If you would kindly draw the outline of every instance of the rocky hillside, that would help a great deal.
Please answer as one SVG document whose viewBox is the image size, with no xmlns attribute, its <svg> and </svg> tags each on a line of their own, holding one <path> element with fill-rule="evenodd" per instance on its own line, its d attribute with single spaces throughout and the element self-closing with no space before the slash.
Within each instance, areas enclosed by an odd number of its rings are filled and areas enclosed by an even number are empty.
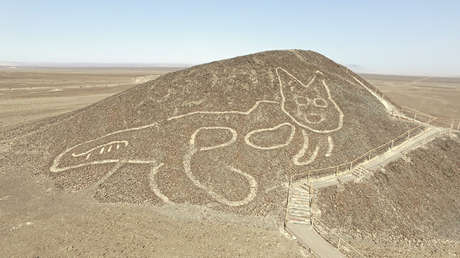
<svg viewBox="0 0 460 258">
<path fill-rule="evenodd" d="M 389 164 L 385 168 L 361 183 L 357 184 L 350 183 L 340 187 L 331 187 L 321 190 L 319 194 L 318 205 L 321 211 L 321 219 L 330 227 L 339 232 L 358 248 L 370 256 L 387 257 L 418 257 L 422 256 L 439 257 L 453 257 L 460 254 L 460 134 L 453 138 L 438 139 L 424 147 L 416 149 L 403 158 Z"/>
<path fill-rule="evenodd" d="M 108 202 L 190 203 L 250 215 L 281 214 L 286 198 L 286 183 L 289 175 L 311 169 L 334 165 L 348 160 L 395 137 L 413 126 L 390 117 L 381 103 L 368 91 L 372 87 L 353 72 L 317 53 L 309 51 L 293 50 L 289 51 L 269 51 L 210 63 L 167 74 L 77 111 L 10 130 L 0 133 L 2 154 L 14 165 L 32 165 L 36 172 L 53 177 L 58 187 L 71 191 L 91 190 L 99 201 Z"/>
</svg>

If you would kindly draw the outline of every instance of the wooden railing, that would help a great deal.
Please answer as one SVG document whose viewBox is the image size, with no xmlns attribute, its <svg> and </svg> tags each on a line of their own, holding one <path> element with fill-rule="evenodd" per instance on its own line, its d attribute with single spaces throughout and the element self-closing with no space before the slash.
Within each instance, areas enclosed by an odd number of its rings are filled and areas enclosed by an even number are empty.
<svg viewBox="0 0 460 258">
<path fill-rule="evenodd" d="M 306 178 L 319 178 L 327 176 L 336 176 L 341 173 L 348 172 L 364 161 L 369 160 L 391 149 L 400 145 L 408 140 L 412 137 L 421 133 L 430 125 L 447 128 L 452 132 L 454 130 L 460 130 L 460 119 L 434 117 L 434 116 L 406 107 L 401 107 L 403 116 L 393 113 L 392 115 L 398 118 L 413 121 L 420 123 L 418 126 L 410 129 L 389 141 L 366 152 L 357 157 L 352 160 L 333 166 L 324 168 L 314 169 L 304 172 L 293 174 L 290 179 L 293 181 Z"/>
<path fill-rule="evenodd" d="M 447 128 L 454 130 L 460 130 L 460 119 L 449 117 L 433 116 L 409 107 L 403 106 L 400 110 L 406 117 L 413 121 L 417 121 L 423 123 L 427 123 L 431 125 L 440 127 Z M 403 119 L 405 118 L 403 117 L 398 117 Z"/>
<path fill-rule="evenodd" d="M 342 238 L 339 234 L 333 231 L 323 222 L 318 218 L 314 217 L 312 212 L 311 220 L 312 226 L 317 233 L 321 235 L 324 239 L 334 246 L 340 251 L 344 253 L 353 257 L 365 257 L 361 252 L 350 243 Z M 449 133 L 449 131 L 440 131 L 432 135 L 434 137 Z M 427 139 L 419 142 L 416 146 L 420 146 L 432 140 L 431 139 Z M 311 183 L 310 184 L 310 193 L 312 188 Z M 311 200 L 310 205 L 314 202 Z M 313 197 L 315 195 L 310 195 Z"/>
<path fill-rule="evenodd" d="M 292 186 L 291 188 L 292 184 L 291 176 L 289 176 L 288 179 L 288 190 L 286 202 L 285 206 L 284 223 L 284 228 L 286 231 L 287 227 L 287 220 L 288 212 L 288 208 L 290 197 Z"/>
<path fill-rule="evenodd" d="M 310 202 L 310 210 L 313 202 L 312 187 L 310 179 L 332 176 L 336 177 L 340 174 L 352 172 L 353 168 L 365 161 L 371 159 L 396 147 L 407 141 L 411 138 L 422 133 L 427 129 L 429 125 L 446 128 L 449 128 L 448 134 L 455 130 L 460 130 L 460 119 L 436 117 L 416 110 L 408 107 L 400 107 L 400 114 L 392 113 L 391 115 L 397 118 L 419 123 L 419 125 L 410 129 L 389 141 L 362 154 L 351 161 L 334 166 L 310 170 L 305 172 L 291 174 L 288 179 L 288 192 L 285 211 L 285 218 L 284 225 L 286 230 L 288 205 L 292 183 L 300 179 L 307 178 L 310 184 L 309 187 L 311 199 Z M 310 219 L 312 226 L 317 233 L 340 251 L 353 256 L 366 257 L 348 242 L 342 238 L 338 233 L 331 231 L 327 225 L 319 219 L 314 217 L 312 211 Z M 432 140 L 431 138 L 419 142 L 417 146 L 424 144 Z M 432 136 L 436 136 L 447 133 L 445 131 L 440 131 Z M 382 94 L 382 97 L 387 97 Z"/>
<path fill-rule="evenodd" d="M 407 141 L 411 138 L 422 133 L 429 128 L 425 125 L 434 125 L 434 122 L 438 120 L 438 118 L 422 113 L 416 113 L 413 110 L 414 114 L 413 117 L 404 117 L 407 119 L 416 121 L 421 123 L 421 124 L 405 132 L 385 143 L 362 154 L 356 158 L 349 162 L 346 162 L 338 165 L 325 168 L 316 169 L 301 173 L 293 174 L 289 177 L 287 202 L 286 203 L 285 226 L 286 228 L 287 208 L 292 183 L 302 178 L 310 179 L 315 178 L 331 176 L 337 176 L 342 173 L 352 172 L 353 168 L 365 161 L 369 160 L 398 146 Z M 359 250 L 342 238 L 341 238 L 339 234 L 332 231 L 328 228 L 326 224 L 319 219 L 314 217 L 312 212 L 310 220 L 315 231 L 331 244 L 348 255 L 361 257 L 365 257 Z M 456 128 L 454 128 L 452 121 L 448 131 L 442 130 L 432 135 L 434 137 L 451 132 L 451 131 L 460 129 L 460 120 Z M 417 146 L 424 144 L 432 140 L 432 138 L 427 139 L 419 142 Z M 312 192 L 311 180 L 309 187 L 310 192 L 310 196 L 313 197 Z M 310 202 L 310 209 L 313 202 L 313 198 Z M 427 120 L 423 119 L 424 116 Z"/>
<path fill-rule="evenodd" d="M 366 152 L 362 154 L 350 161 L 342 163 L 341 164 L 329 167 L 310 170 L 305 172 L 302 172 L 291 175 L 291 180 L 296 181 L 300 179 L 309 178 L 313 178 L 324 177 L 329 175 L 336 176 L 341 173 L 345 172 L 350 171 L 358 165 L 363 162 L 371 159 L 387 151 L 400 145 L 405 142 L 412 137 L 417 135 L 421 133 L 427 128 L 422 124 L 410 129 L 389 141 Z"/>
</svg>

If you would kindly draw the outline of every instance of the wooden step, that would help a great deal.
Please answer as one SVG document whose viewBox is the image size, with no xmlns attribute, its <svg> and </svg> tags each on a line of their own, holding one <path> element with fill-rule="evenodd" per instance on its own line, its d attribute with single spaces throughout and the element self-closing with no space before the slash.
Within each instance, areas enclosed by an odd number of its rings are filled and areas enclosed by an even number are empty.
<svg viewBox="0 0 460 258">
<path fill-rule="evenodd" d="M 288 223 L 301 224 L 311 225 L 311 222 L 309 221 L 291 220 L 289 220 Z"/>
<path fill-rule="evenodd" d="M 309 223 L 310 219 L 309 217 L 294 215 L 288 215 L 287 217 L 288 221 L 304 221 L 302 222 L 308 221 Z"/>
<path fill-rule="evenodd" d="M 312 198 L 308 197 L 292 197 L 288 200 L 293 201 L 297 201 L 310 202 L 310 199 Z"/>
<path fill-rule="evenodd" d="M 288 214 L 299 214 L 301 213 L 305 215 L 310 215 L 311 213 L 311 211 L 309 210 L 294 210 L 290 209 L 292 210 L 288 211 Z"/>
<path fill-rule="evenodd" d="M 305 191 L 310 192 L 310 190 L 308 186 L 304 185 L 299 185 L 300 188 Z"/>
</svg>

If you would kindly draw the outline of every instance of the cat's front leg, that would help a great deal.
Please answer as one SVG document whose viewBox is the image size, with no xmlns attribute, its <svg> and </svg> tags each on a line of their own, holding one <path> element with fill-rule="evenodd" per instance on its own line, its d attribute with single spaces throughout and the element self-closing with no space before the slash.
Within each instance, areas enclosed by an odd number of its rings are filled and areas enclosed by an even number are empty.
<svg viewBox="0 0 460 258">
<path fill-rule="evenodd" d="M 304 142 L 301 148 L 292 158 L 293 164 L 299 166 L 303 166 L 308 165 L 312 163 L 323 156 L 324 157 L 329 157 L 332 155 L 334 147 L 334 142 L 332 136 L 323 136 L 323 135 L 315 137 L 310 137 L 306 130 L 301 130 L 302 135 L 304 140 Z"/>
</svg>

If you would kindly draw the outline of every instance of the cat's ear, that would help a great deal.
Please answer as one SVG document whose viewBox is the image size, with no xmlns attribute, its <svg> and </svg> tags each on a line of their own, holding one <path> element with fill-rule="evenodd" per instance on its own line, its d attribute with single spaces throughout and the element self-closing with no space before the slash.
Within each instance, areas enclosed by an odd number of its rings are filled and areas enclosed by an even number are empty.
<svg viewBox="0 0 460 258">
<path fill-rule="evenodd" d="M 277 68 L 276 71 L 277 76 L 279 81 L 281 94 L 286 98 L 291 100 L 294 95 L 306 96 L 304 95 L 308 92 L 309 86 L 308 84 L 306 85 L 300 81 L 288 72 L 282 68 Z M 314 78 L 310 78 L 312 79 L 308 81 L 313 81 Z"/>
<path fill-rule="evenodd" d="M 317 96 L 314 97 L 331 98 L 331 95 L 328 89 L 326 84 L 326 80 L 322 72 L 318 71 L 316 71 L 315 74 L 315 80 L 311 83 L 310 87 L 316 92 Z"/>
<path fill-rule="evenodd" d="M 281 110 L 297 125 L 314 132 L 321 133 L 328 133 L 336 131 L 342 127 L 343 119 L 343 113 L 332 98 L 327 85 L 323 74 L 319 71 L 312 73 L 311 77 L 306 82 L 302 82 L 285 70 L 277 67 L 276 71 L 279 82 L 281 98 Z"/>
<path fill-rule="evenodd" d="M 297 113 L 298 107 L 297 101 L 303 103 L 308 106 L 309 100 L 306 96 L 308 91 L 306 86 L 304 85 L 285 70 L 281 68 L 277 68 L 276 72 L 279 82 L 280 91 L 281 99 L 281 110 L 293 119 L 295 119 L 293 116 Z"/>
</svg>

